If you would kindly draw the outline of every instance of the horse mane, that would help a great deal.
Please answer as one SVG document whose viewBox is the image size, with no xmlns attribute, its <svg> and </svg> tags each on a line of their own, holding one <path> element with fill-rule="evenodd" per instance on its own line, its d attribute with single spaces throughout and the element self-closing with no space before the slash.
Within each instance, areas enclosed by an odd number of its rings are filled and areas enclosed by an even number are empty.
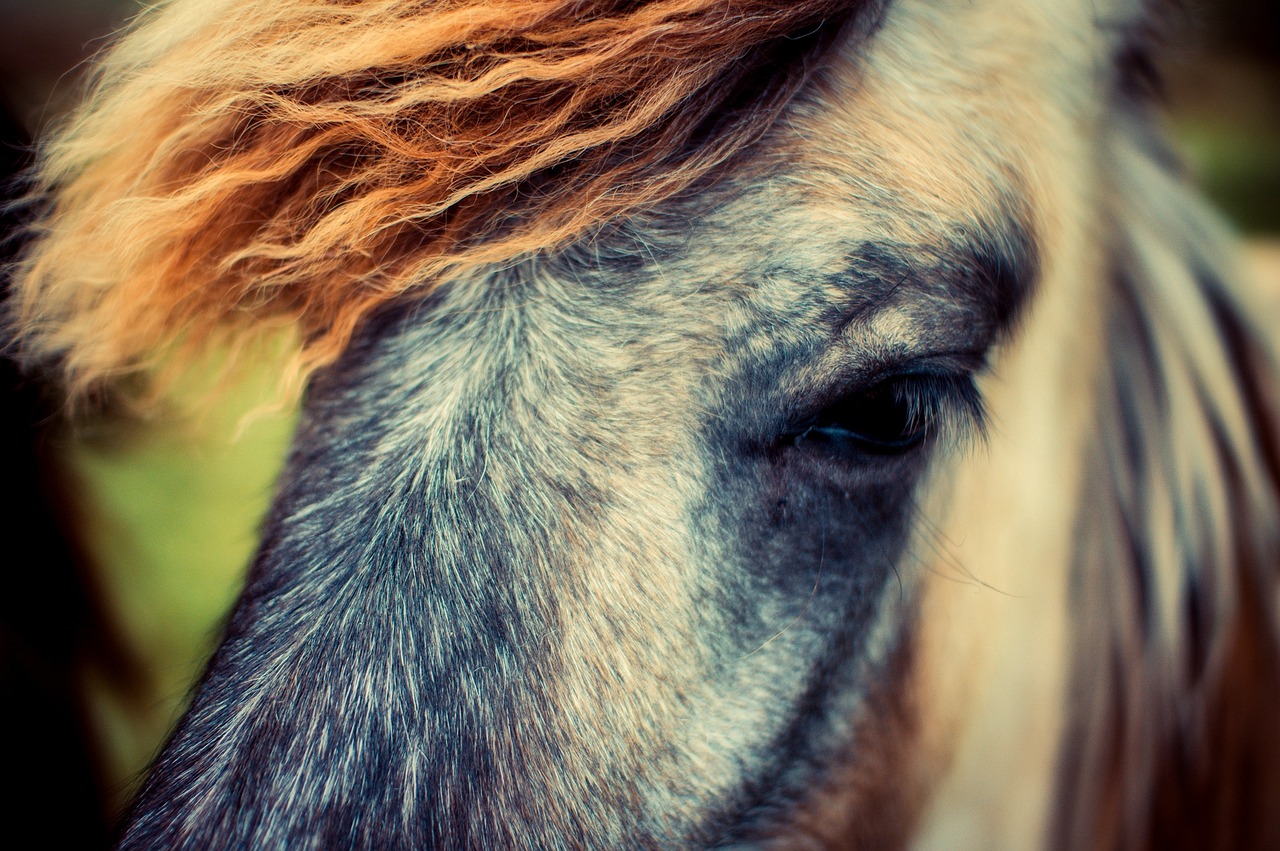
<svg viewBox="0 0 1280 851">
<path fill-rule="evenodd" d="M 1107 145 L 1110 191 L 1103 207 L 1111 267 L 1107 365 L 1098 399 L 1098 439 L 1085 463 L 1087 487 L 1072 578 L 1076 622 L 1070 719 L 1062 753 L 1059 802 L 1050 840 L 1055 848 L 1271 848 L 1280 844 L 1274 805 L 1280 798 L 1280 742 L 1274 718 L 1280 695 L 1280 527 L 1280 403 L 1276 391 L 1280 359 L 1239 270 L 1233 268 L 1231 239 L 1179 170 L 1144 103 L 1124 96 Z"/>
<path fill-rule="evenodd" d="M 165 355 L 167 376 L 218 342 L 293 323 L 303 336 L 297 379 L 338 357 L 362 319 L 388 301 L 464 274 L 555 248 L 611 220 L 669 198 L 710 175 L 760 137 L 806 78 L 812 56 L 835 37 L 857 0 L 657 0 L 650 2 L 562 0 L 379 0 L 375 2 L 225 0 L 159 8 L 105 56 L 87 102 L 45 150 L 34 175 L 31 197 L 42 206 L 29 248 L 16 268 L 11 323 L 25 358 L 60 371 L 73 398 Z"/>
</svg>

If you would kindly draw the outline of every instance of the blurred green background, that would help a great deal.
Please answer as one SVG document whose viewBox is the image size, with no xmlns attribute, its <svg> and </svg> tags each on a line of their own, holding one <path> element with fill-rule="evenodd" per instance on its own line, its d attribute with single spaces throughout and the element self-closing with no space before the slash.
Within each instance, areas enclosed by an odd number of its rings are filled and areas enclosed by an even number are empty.
<svg viewBox="0 0 1280 851">
<path fill-rule="evenodd" d="M 183 704 L 189 687 L 215 642 L 219 622 L 234 599 L 294 423 L 293 412 L 263 412 L 278 364 L 267 362 L 215 410 L 192 422 L 176 399 L 172 415 L 149 422 L 100 421 L 41 432 L 41 457 L 46 475 L 63 497 L 60 521 L 79 545 L 96 606 L 114 651 L 109 666 L 88 648 L 71 659 L 75 693 L 101 804 L 99 829 L 85 832 L 88 845 L 105 841 L 105 826 L 122 805 Z M 1223 210 L 1255 243 L 1257 257 L 1280 257 L 1280 39 L 1280 4 L 1274 0 L 1228 0 L 1188 4 L 1177 14 L 1164 67 L 1172 125 L 1184 148 L 1192 171 Z M 76 93 L 78 69 L 137 6 L 128 0 L 0 0 L 0 103 L 30 136 L 54 119 Z M 6 647 L 21 646 L 20 638 L 5 635 Z M 24 694 L 7 694 L 6 700 L 24 701 Z M 19 563 L 9 570 L 40 569 Z"/>
<path fill-rule="evenodd" d="M 14 607 L 29 606 L 44 625 L 27 626 L 22 612 L 7 614 L 0 626 L 0 657 L 8 733 L 38 739 L 79 734 L 80 749 L 63 744 L 61 751 L 20 738 L 9 750 L 13 772 L 24 776 L 17 791 L 0 797 L 0 813 L 42 821 L 51 846 L 108 847 L 112 824 L 185 703 L 188 691 L 215 645 L 220 623 L 237 595 L 296 417 L 267 407 L 280 367 L 269 357 L 213 409 L 190 415 L 180 397 L 153 421 L 106 417 L 40 429 L 37 452 L 45 489 L 71 542 L 79 575 L 30 584 L 27 598 Z M 101 48 L 139 5 L 131 0 L 0 0 L 0 108 L 20 125 L 18 135 L 31 139 L 59 116 L 76 95 L 86 59 Z M 41 659 L 40 635 L 62 628 L 78 636 L 79 647 Z M 8 571 L 61 571 L 56 559 L 38 549 L 35 557 L 13 556 Z M 84 761 L 92 793 L 77 795 L 74 765 L 45 767 L 46 760 Z M 61 730 L 45 717 L 59 712 L 58 700 L 68 696 L 77 704 L 67 722 L 81 730 Z M 90 589 L 81 606 L 47 598 L 66 592 L 70 580 Z M 25 700 L 38 703 L 29 714 L 10 707 Z M 56 421 L 46 406 L 39 414 Z"/>
</svg>

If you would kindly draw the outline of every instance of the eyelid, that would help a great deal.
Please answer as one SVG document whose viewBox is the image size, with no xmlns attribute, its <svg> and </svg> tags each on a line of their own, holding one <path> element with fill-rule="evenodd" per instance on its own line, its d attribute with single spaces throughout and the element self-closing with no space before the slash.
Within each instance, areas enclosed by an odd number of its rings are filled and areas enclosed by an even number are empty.
<svg viewBox="0 0 1280 851">
<path fill-rule="evenodd" d="M 962 350 L 934 352 L 916 357 L 872 360 L 866 369 L 860 370 L 857 383 L 863 386 L 871 386 L 882 381 L 899 376 L 919 375 L 943 377 L 967 377 L 976 375 L 984 371 L 987 365 L 987 350 Z"/>
<path fill-rule="evenodd" d="M 792 421 L 798 422 L 811 418 L 840 399 L 854 394 L 867 392 L 888 380 L 915 376 L 945 380 L 971 379 L 985 371 L 987 364 L 987 350 L 964 349 L 951 351 L 940 351 L 906 358 L 891 355 L 873 356 L 863 359 L 856 370 L 847 375 L 843 381 L 832 383 L 819 392 L 810 394 L 808 398 L 793 410 Z"/>
</svg>

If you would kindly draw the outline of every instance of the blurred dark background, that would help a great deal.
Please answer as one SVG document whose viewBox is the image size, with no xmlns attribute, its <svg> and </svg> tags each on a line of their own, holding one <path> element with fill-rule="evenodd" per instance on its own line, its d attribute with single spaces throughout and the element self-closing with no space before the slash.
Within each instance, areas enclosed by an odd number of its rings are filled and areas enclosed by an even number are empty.
<svg viewBox="0 0 1280 851">
<path fill-rule="evenodd" d="M 1192 166 L 1206 191 L 1245 234 L 1280 234 L 1280 2 L 1273 0 L 1181 0 L 1181 11 L 1171 17 L 1171 28 L 1164 66 L 1172 123 Z"/>
<path fill-rule="evenodd" d="M 261 416 L 244 425 L 270 375 L 224 407 L 196 441 L 174 435 L 170 424 L 142 425 L 125 433 L 110 427 L 51 428 L 52 406 L 6 362 L 0 363 L 10 509 L 0 512 L 9 543 L 4 592 L 0 597 L 0 726 L 7 734 L 11 791 L 0 796 L 0 809 L 12 823 L 40 824 L 49 846 L 106 847 L 114 819 L 184 701 L 188 686 L 211 649 L 219 619 L 233 598 L 293 422 L 291 413 Z M 1280 3 L 1275 0 L 1171 0 L 1174 7 L 1163 66 L 1172 127 L 1199 182 L 1246 237 L 1259 280 L 1273 280 L 1270 302 L 1280 307 Z M 73 100 L 84 63 L 139 6 L 132 0 L 0 0 L 0 168 L 7 175 L 17 172 L 33 138 Z M 0 224 L 8 233 L 14 225 L 11 210 Z"/>
</svg>

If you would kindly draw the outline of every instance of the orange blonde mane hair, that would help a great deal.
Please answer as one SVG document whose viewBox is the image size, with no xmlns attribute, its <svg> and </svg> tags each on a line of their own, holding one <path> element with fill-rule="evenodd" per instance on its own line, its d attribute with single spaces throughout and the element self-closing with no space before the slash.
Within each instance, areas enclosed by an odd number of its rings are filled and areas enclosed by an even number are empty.
<svg viewBox="0 0 1280 851">
<path fill-rule="evenodd" d="M 32 196 L 44 202 L 31 245 L 15 271 L 11 321 L 26 360 L 57 365 L 73 397 L 151 361 L 160 351 L 180 363 L 227 336 L 294 322 L 302 330 L 301 375 L 336 359 L 363 318 L 391 299 L 481 268 L 560 246 L 605 222 L 661 201 L 707 177 L 762 134 L 806 77 L 806 57 L 830 41 L 856 0 L 658 0 L 654 2 L 563 0 L 202 0 L 154 10 L 105 57 L 88 101 L 43 151 Z"/>
</svg>

